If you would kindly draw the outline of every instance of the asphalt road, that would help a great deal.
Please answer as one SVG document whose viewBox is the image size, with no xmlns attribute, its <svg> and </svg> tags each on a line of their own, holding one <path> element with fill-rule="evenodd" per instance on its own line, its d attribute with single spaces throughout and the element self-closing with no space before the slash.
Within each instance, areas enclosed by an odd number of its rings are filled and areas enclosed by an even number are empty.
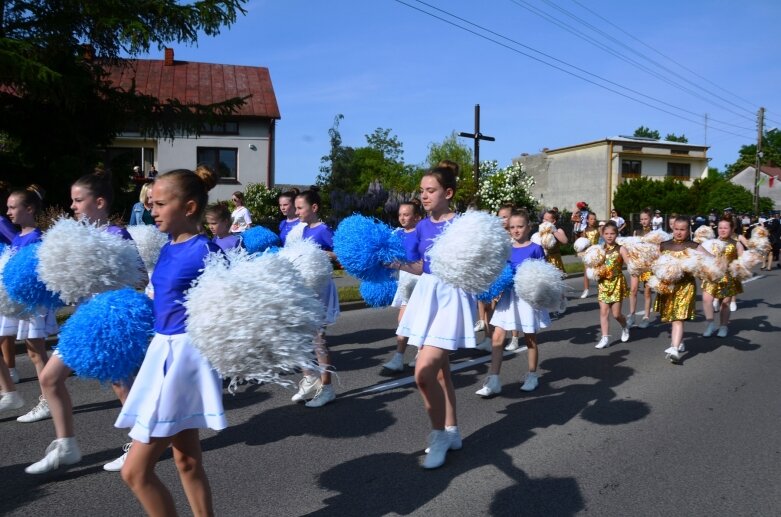
<svg viewBox="0 0 781 517">
<path fill-rule="evenodd" d="M 689 350 L 681 365 L 670 365 L 662 353 L 669 344 L 669 328 L 658 325 L 634 330 L 630 342 L 597 351 L 598 319 L 596 298 L 573 299 L 568 312 L 541 335 L 541 387 L 529 395 L 518 390 L 527 359 L 523 351 L 509 355 L 502 370 L 503 394 L 488 400 L 474 396 L 486 372 L 485 354 L 466 350 L 452 355 L 464 449 L 449 454 L 444 468 L 426 472 L 419 467 L 429 425 L 409 371 L 395 378 L 381 377 L 378 371 L 394 347 L 395 310 L 346 310 L 328 335 L 338 373 L 336 402 L 317 410 L 290 403 L 291 391 L 275 386 L 245 386 L 234 396 L 224 396 L 230 427 L 221 433 L 203 431 L 202 439 L 217 515 L 325 515 L 344 516 L 415 515 L 546 515 L 650 516 L 781 515 L 780 391 L 781 269 L 747 283 L 726 338 L 702 338 L 703 319 L 687 324 L 685 341 Z M 72 377 L 68 382 L 75 404 L 77 434 L 85 459 L 68 471 L 34 478 L 22 472 L 25 466 L 40 458 L 54 434 L 51 420 L 25 425 L 15 422 L 16 413 L 0 418 L 0 513 L 6 515 L 141 515 L 141 508 L 116 473 L 103 472 L 102 464 L 117 457 L 126 434 L 112 427 L 119 409 L 110 388 Z M 156 469 L 173 493 L 181 514 L 190 514 L 169 454 Z M 30 406 L 39 393 L 30 362 L 20 355 L 21 391 Z M 582 280 L 570 280 L 578 294 Z"/>
</svg>

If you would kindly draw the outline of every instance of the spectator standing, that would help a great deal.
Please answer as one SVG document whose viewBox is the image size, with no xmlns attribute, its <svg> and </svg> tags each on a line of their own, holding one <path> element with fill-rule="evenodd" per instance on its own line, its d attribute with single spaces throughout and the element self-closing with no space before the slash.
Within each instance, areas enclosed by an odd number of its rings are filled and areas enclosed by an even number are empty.
<svg viewBox="0 0 781 517">
<path fill-rule="evenodd" d="M 237 191 L 233 193 L 232 200 L 236 206 L 231 215 L 231 220 L 232 222 L 230 232 L 233 233 L 239 233 L 244 231 L 250 227 L 252 222 L 249 210 L 244 205 L 244 193 Z"/>
<path fill-rule="evenodd" d="M 654 217 L 652 218 L 651 225 L 653 231 L 664 229 L 664 219 L 659 209 L 656 209 L 654 213 Z"/>
</svg>

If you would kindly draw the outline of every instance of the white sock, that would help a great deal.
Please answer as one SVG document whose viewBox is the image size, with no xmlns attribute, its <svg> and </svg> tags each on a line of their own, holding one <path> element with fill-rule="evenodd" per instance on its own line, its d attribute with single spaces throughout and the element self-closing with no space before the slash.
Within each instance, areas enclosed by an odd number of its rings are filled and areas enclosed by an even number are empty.
<svg viewBox="0 0 781 517">
<path fill-rule="evenodd" d="M 446 432 L 453 433 L 457 433 L 458 431 L 458 426 L 446 426 L 445 429 Z"/>
</svg>

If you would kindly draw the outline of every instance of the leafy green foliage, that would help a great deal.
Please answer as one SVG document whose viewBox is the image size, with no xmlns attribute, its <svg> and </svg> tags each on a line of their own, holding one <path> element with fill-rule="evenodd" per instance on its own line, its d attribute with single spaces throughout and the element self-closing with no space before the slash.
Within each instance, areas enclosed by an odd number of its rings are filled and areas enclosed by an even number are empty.
<svg viewBox="0 0 781 517">
<path fill-rule="evenodd" d="M 781 165 L 781 130 L 773 130 L 767 132 L 763 135 L 762 146 L 763 157 L 762 164 L 765 165 L 777 166 Z M 741 146 L 738 158 L 734 163 L 725 165 L 725 177 L 731 178 L 748 167 L 756 167 L 756 161 L 757 147 L 755 144 Z"/>
<path fill-rule="evenodd" d="M 432 168 L 442 161 L 447 160 L 457 163 L 459 168 L 458 186 L 454 200 L 459 209 L 463 209 L 473 201 L 477 192 L 477 186 L 474 180 L 474 162 L 472 150 L 460 141 L 454 131 L 440 143 L 430 143 L 426 162 L 427 167 Z"/>
<path fill-rule="evenodd" d="M 665 137 L 664 139 L 668 141 L 675 142 L 688 143 L 688 138 L 684 135 L 686 134 L 681 134 L 680 136 L 676 135 L 673 133 L 668 133 Z"/>
<path fill-rule="evenodd" d="M 644 126 L 640 126 L 634 131 L 633 136 L 638 137 L 652 138 L 657 140 L 660 138 L 660 134 L 658 130 L 652 130 Z"/>
</svg>

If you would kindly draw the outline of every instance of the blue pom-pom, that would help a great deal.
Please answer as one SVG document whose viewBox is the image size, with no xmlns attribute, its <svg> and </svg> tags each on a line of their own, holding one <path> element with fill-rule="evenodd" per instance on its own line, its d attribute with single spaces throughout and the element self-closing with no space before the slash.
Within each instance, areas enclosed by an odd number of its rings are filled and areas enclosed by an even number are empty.
<svg viewBox="0 0 781 517">
<path fill-rule="evenodd" d="M 373 218 L 360 215 L 354 215 L 344 219 L 338 226 L 334 235 L 334 251 L 340 264 L 351 275 L 362 280 L 379 281 L 389 281 L 391 272 L 384 265 L 397 261 L 406 262 L 406 255 L 401 234 L 386 224 Z"/>
<path fill-rule="evenodd" d="M 359 292 L 368 306 L 376 308 L 386 307 L 391 305 L 395 295 L 398 283 L 395 279 L 389 279 L 377 281 L 364 281 L 360 283 Z"/>
<path fill-rule="evenodd" d="M 275 246 L 280 246 L 281 242 L 277 234 L 270 230 L 262 226 L 255 226 L 241 233 L 241 237 L 244 248 L 251 254 L 263 252 L 270 247 Z"/>
<path fill-rule="evenodd" d="M 40 280 L 36 270 L 38 265 L 38 259 L 37 252 L 41 244 L 40 242 L 21 247 L 8 261 L 3 272 L 3 282 L 9 297 L 15 302 L 25 306 L 28 312 L 34 312 L 38 307 L 51 308 L 57 308 L 64 305 L 59 296 L 55 293 L 47 289 L 45 284 Z"/>
<path fill-rule="evenodd" d="M 477 300 L 484 302 L 489 303 L 500 296 L 506 289 L 511 289 L 514 284 L 514 273 L 511 266 L 508 263 L 497 278 L 486 291 L 477 295 Z"/>
<path fill-rule="evenodd" d="M 152 301 L 145 295 L 128 288 L 101 293 L 80 306 L 61 328 L 59 339 L 58 351 L 64 363 L 82 377 L 96 379 L 102 381 L 120 381 L 130 378 L 140 367 L 153 333 L 153 322 Z"/>
</svg>

